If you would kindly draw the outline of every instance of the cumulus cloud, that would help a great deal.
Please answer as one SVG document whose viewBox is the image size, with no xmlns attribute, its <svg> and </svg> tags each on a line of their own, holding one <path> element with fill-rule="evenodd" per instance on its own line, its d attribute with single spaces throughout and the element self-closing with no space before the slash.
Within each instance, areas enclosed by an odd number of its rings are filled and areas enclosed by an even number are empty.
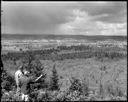
<svg viewBox="0 0 128 102">
<path fill-rule="evenodd" d="M 126 6 L 126 2 L 106 2 L 102 1 L 104 2 L 36 2 L 32 3 L 28 2 L 28 3 L 24 2 L 16 3 L 3 2 L 2 4 L 2 8 L 4 11 L 2 17 L 2 32 L 4 33 L 8 33 L 35 34 L 69 34 L 96 35 L 127 35 L 127 22 L 126 24 L 127 18 L 127 14 L 126 16 L 127 11 Z"/>
<path fill-rule="evenodd" d="M 71 18 L 74 18 L 74 20 L 64 24 L 61 24 L 59 30 L 60 28 L 61 33 L 64 32 L 66 34 L 75 34 L 90 35 L 127 35 L 127 29 L 126 31 L 127 26 L 126 22 L 122 23 L 108 23 L 100 21 L 95 20 L 95 19 L 100 18 L 104 16 L 108 16 L 106 15 L 96 16 L 92 16 L 87 13 L 87 12 L 76 9 L 76 10 L 73 11 L 74 16 Z"/>
<path fill-rule="evenodd" d="M 80 10 L 83 10 L 89 12 L 89 14 L 93 16 L 98 15 L 100 15 L 107 14 L 108 16 L 100 18 L 101 19 L 96 19 L 104 22 L 108 22 L 112 23 L 112 22 L 114 23 L 123 22 L 125 21 L 126 23 L 126 19 L 127 9 L 126 2 L 106 2 L 102 1 L 104 2 L 91 2 L 85 3 L 87 2 L 83 3 L 79 3 L 80 6 L 81 4 Z"/>
</svg>

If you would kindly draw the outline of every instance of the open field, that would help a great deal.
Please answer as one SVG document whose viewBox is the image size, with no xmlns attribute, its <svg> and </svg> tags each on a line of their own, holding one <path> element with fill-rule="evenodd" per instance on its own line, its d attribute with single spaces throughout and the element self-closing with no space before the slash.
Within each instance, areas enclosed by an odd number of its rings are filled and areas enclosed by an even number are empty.
<svg viewBox="0 0 128 102">
<path fill-rule="evenodd" d="M 28 50 L 28 47 L 31 46 L 32 48 L 32 50 L 41 50 L 45 49 L 56 48 L 58 46 L 73 46 L 82 45 L 89 46 L 104 47 L 102 46 L 109 47 L 113 47 L 126 48 L 127 46 L 127 37 L 125 36 L 90 36 L 74 35 L 56 35 L 24 35 L 12 35 L 12 33 L 10 37 L 10 35 L 3 34 L 2 37 L 2 53 L 9 51 L 9 52 L 12 51 L 12 52 L 17 51 L 24 51 Z"/>
</svg>

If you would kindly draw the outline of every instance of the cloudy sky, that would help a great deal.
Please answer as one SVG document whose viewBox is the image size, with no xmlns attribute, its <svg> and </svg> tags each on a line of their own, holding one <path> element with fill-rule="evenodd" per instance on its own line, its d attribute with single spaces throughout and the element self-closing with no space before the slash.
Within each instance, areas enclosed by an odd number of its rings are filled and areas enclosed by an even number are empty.
<svg viewBox="0 0 128 102">
<path fill-rule="evenodd" d="M 15 34 L 68 34 L 93 35 L 127 35 L 127 13 L 126 2 L 104 2 L 106 1 L 98 2 L 61 2 L 11 2 L 3 2 L 2 0 L 2 11 L 3 9 L 1 20 L 2 24 L 1 29 L 2 29 L 2 33 Z"/>
</svg>

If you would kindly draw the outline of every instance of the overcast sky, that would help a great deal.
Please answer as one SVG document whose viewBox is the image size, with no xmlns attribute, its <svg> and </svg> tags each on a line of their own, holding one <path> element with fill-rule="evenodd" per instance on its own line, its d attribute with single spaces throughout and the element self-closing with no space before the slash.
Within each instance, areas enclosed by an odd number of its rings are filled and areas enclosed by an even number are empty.
<svg viewBox="0 0 128 102">
<path fill-rule="evenodd" d="M 17 34 L 71 34 L 90 35 L 127 35 L 127 13 L 126 2 L 104 2 L 106 1 L 98 2 L 61 2 L 11 2 L 3 2 L 2 0 L 2 11 L 3 9 L 1 21 L 2 23 L 1 29 L 2 27 L 2 33 Z"/>
</svg>

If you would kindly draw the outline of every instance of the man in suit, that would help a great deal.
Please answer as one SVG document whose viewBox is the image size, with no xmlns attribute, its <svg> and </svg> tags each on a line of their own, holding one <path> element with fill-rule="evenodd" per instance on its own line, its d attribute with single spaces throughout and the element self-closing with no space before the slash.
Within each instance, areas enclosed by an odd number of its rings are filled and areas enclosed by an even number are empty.
<svg viewBox="0 0 128 102">
<path fill-rule="evenodd" d="M 17 93 L 20 93 L 21 95 L 21 99 L 24 101 L 28 101 L 29 100 L 30 88 L 30 84 L 37 82 L 42 76 L 41 74 L 37 79 L 35 76 L 29 76 L 29 72 L 24 68 L 22 67 L 24 66 L 20 66 L 19 68 L 20 69 L 16 71 L 15 76 L 16 83 L 17 87 Z"/>
</svg>

